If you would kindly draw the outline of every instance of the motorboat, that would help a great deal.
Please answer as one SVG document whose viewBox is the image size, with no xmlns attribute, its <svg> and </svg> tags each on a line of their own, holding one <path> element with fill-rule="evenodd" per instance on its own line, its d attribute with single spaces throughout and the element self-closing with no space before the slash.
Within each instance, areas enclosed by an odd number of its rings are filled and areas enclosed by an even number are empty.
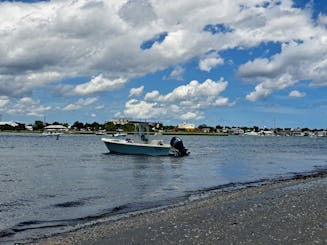
<svg viewBox="0 0 327 245">
<path fill-rule="evenodd" d="M 114 134 L 111 136 L 118 138 L 123 138 L 127 136 L 127 134 L 126 133 L 118 132 Z"/>
<path fill-rule="evenodd" d="M 249 136 L 259 136 L 259 133 L 254 131 L 249 131 L 251 132 L 245 132 L 244 135 Z"/>
<path fill-rule="evenodd" d="M 149 140 L 149 128 L 152 123 L 144 122 L 133 122 L 138 132 L 134 138 L 135 139 L 127 138 L 122 139 L 115 137 L 105 138 L 101 138 L 110 152 L 111 153 L 125 154 L 134 155 L 139 155 L 162 156 L 184 156 L 189 155 L 189 151 L 184 147 L 183 142 L 179 137 L 173 137 L 170 142 L 170 144 L 165 144 L 162 139 L 158 140 L 158 139 Z"/>
</svg>

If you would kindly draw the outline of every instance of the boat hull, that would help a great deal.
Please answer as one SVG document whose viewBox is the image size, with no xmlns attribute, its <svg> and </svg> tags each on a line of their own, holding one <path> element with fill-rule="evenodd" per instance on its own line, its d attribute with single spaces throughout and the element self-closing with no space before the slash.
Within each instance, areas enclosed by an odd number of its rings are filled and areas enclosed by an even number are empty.
<svg viewBox="0 0 327 245">
<path fill-rule="evenodd" d="M 109 139 L 103 138 L 102 140 L 105 144 L 108 149 L 111 153 L 115 153 L 133 155 L 140 155 L 161 156 L 166 156 L 174 154 L 172 153 L 170 145 L 160 145 L 148 144 L 129 142 L 125 140 L 115 139 Z"/>
</svg>

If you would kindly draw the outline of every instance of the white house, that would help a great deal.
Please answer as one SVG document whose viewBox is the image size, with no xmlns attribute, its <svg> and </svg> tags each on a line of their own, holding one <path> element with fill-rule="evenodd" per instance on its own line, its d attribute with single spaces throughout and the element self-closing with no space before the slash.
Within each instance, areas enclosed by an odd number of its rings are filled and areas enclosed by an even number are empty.
<svg viewBox="0 0 327 245">
<path fill-rule="evenodd" d="M 195 124 L 183 122 L 179 124 L 178 125 L 178 129 L 180 130 L 191 131 L 195 130 Z"/>
<path fill-rule="evenodd" d="M 68 128 L 62 125 L 49 125 L 43 128 L 47 131 L 54 131 L 59 132 L 68 131 Z"/>
<path fill-rule="evenodd" d="M 8 122 L 4 121 L 2 122 L 0 122 L 0 126 L 8 125 L 13 127 L 17 127 L 18 125 L 18 123 L 11 121 L 6 121 Z"/>
<path fill-rule="evenodd" d="M 112 123 L 116 125 L 118 124 L 123 125 L 127 124 L 131 121 L 132 121 L 131 119 L 127 118 L 118 118 L 116 119 L 112 119 Z"/>
</svg>

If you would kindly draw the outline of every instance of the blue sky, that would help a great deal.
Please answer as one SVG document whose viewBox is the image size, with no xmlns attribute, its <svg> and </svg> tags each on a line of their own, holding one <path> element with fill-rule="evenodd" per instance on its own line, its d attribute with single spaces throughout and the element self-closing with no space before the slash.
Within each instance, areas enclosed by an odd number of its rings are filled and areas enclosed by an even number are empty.
<svg viewBox="0 0 327 245">
<path fill-rule="evenodd" d="M 213 126 L 220 125 L 238 126 L 327 128 L 327 5 L 325 0 L 227 0 L 217 1 L 207 0 L 199 1 L 181 0 L 177 1 L 163 0 L 78 0 L 52 0 L 48 1 L 0 1 L 0 113 L 2 120 L 11 120 L 29 123 L 46 118 L 47 122 L 103 122 L 119 117 L 160 121 L 167 125 L 175 125 L 183 121 Z"/>
</svg>

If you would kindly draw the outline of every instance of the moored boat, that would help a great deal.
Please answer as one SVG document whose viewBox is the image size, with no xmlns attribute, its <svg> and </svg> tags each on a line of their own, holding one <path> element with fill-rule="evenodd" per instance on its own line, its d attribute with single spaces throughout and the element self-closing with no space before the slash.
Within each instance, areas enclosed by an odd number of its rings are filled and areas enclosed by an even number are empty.
<svg viewBox="0 0 327 245">
<path fill-rule="evenodd" d="M 177 137 L 173 137 L 170 142 L 170 144 L 166 144 L 161 140 L 149 140 L 149 127 L 150 123 L 146 122 L 133 122 L 135 126 L 138 130 L 138 136 L 134 139 L 127 138 L 123 139 L 117 138 L 102 138 L 102 140 L 105 144 L 108 149 L 111 153 L 127 154 L 132 155 L 139 155 L 162 156 L 167 156 L 171 155 L 176 156 L 185 156 L 189 154 L 189 151 L 185 148 L 181 139 Z M 143 130 L 146 129 L 146 132 Z"/>
</svg>

